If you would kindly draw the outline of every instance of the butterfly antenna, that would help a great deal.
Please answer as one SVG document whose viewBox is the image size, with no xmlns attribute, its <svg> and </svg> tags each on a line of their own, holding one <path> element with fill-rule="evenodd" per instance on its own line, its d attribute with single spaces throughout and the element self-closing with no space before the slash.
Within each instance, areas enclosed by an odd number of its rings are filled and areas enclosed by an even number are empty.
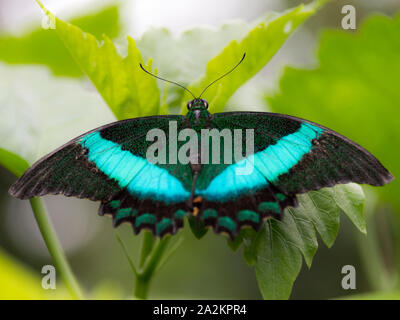
<svg viewBox="0 0 400 320">
<path fill-rule="evenodd" d="M 143 67 L 141 63 L 139 63 L 140 66 L 143 71 L 148 74 L 160 80 L 162 80 L 166 82 L 174 84 L 182 88 L 187 91 L 192 95 L 194 99 L 196 99 L 195 95 L 188 89 L 182 85 L 173 81 L 168 80 L 155 75 L 148 71 Z"/>
<path fill-rule="evenodd" d="M 207 89 L 213 84 L 218 81 L 232 72 L 241 64 L 244 59 L 246 55 L 246 53 L 244 53 L 243 57 L 241 59 L 232 69 L 221 76 L 212 82 L 207 86 L 204 88 L 199 97 L 200 98 Z"/>
</svg>

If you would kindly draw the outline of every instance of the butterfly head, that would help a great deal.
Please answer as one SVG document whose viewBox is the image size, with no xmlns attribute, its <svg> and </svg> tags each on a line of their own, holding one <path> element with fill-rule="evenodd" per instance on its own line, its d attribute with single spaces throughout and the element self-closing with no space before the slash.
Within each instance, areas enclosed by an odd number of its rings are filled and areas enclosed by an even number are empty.
<svg viewBox="0 0 400 320">
<path fill-rule="evenodd" d="M 199 98 L 195 98 L 187 103 L 188 112 L 186 116 L 186 120 L 187 119 L 190 121 L 193 128 L 206 126 L 206 124 L 209 120 L 210 114 L 207 109 L 208 109 L 208 103 L 206 100 Z"/>
<path fill-rule="evenodd" d="M 197 98 L 188 102 L 187 105 L 188 110 L 207 110 L 208 108 L 208 103 L 205 99 Z"/>
</svg>

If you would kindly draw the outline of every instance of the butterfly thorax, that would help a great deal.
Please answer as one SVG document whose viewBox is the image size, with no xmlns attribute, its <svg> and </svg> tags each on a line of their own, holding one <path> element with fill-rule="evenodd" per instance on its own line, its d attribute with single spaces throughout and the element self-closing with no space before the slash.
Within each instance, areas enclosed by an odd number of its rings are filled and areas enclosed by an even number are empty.
<svg viewBox="0 0 400 320">
<path fill-rule="evenodd" d="M 208 127 L 210 122 L 210 116 L 211 116 L 207 109 L 208 108 L 208 104 L 206 100 L 202 99 L 195 99 L 190 101 L 187 105 L 189 111 L 188 112 L 185 117 L 190 127 L 196 130 L 199 130 Z"/>
</svg>

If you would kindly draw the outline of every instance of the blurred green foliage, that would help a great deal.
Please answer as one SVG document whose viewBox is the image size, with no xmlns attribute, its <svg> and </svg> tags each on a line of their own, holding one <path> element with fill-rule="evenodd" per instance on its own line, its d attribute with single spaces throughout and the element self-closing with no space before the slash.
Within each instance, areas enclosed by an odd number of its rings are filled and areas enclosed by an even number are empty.
<svg viewBox="0 0 400 320">
<path fill-rule="evenodd" d="M 68 299 L 69 296 L 62 287 L 57 290 L 43 290 L 41 283 L 42 279 L 35 273 L 26 266 L 18 262 L 0 249 L 0 278 L 1 282 L 0 289 L 0 300 L 7 299 L 15 299 L 19 300 L 34 299 Z"/>
<path fill-rule="evenodd" d="M 160 107 L 160 102 L 159 93 L 155 78 L 151 77 L 143 72 L 139 67 L 139 63 L 143 62 L 139 51 L 133 39 L 128 36 L 128 55 L 124 58 L 117 52 L 116 48 L 112 42 L 107 36 L 103 35 L 103 43 L 100 45 L 95 36 L 84 32 L 78 27 L 72 24 L 66 23 L 59 19 L 43 8 L 50 19 L 55 19 L 57 25 L 55 32 L 64 44 L 81 69 L 86 73 L 114 114 L 118 120 L 152 114 L 157 114 Z M 149 71 L 151 71 L 150 65 L 148 65 Z"/>
<path fill-rule="evenodd" d="M 65 288 L 57 284 L 57 290 L 44 290 L 42 287 L 42 277 L 39 276 L 40 272 L 31 269 L 4 252 L 5 251 L 0 250 L 0 278 L 1 282 L 0 289 L 0 300 L 37 300 L 70 299 L 71 297 Z M 116 284 L 106 280 L 101 280 L 96 287 L 92 290 L 88 296 L 89 299 L 103 299 L 111 300 L 124 298 L 121 288 Z"/>
<path fill-rule="evenodd" d="M 400 94 L 398 88 L 398 76 L 400 72 L 400 14 L 393 18 L 376 15 L 367 19 L 356 33 L 341 31 L 326 31 L 322 36 L 318 53 L 319 65 L 311 70 L 286 67 L 280 82 L 280 92 L 267 96 L 267 102 L 274 111 L 299 116 L 317 122 L 334 129 L 363 146 L 375 155 L 396 178 L 400 175 L 399 157 L 400 151 L 396 146 L 400 145 L 399 116 Z M 360 252 L 364 259 L 370 283 L 377 289 L 390 290 L 399 285 L 400 258 L 398 254 L 400 218 L 400 200 L 398 196 L 400 189 L 400 182 L 396 179 L 384 187 L 372 188 L 367 186 L 370 195 L 378 193 L 380 200 L 369 209 L 371 216 L 389 203 L 395 215 L 390 222 L 391 228 L 384 231 L 384 237 L 388 237 L 394 241 L 393 252 L 383 252 L 383 246 L 379 243 L 378 230 L 382 228 L 375 224 L 378 220 L 370 218 L 369 228 L 371 232 L 368 238 L 360 239 Z M 390 265 L 386 265 L 387 255 L 394 257 Z M 364 298 L 375 298 L 374 294 Z"/>
<path fill-rule="evenodd" d="M 375 292 L 367 294 L 353 295 L 349 297 L 345 297 L 344 299 L 355 300 L 400 300 L 400 292 L 396 291 L 392 291 L 390 292 Z"/>
<path fill-rule="evenodd" d="M 47 30 L 41 28 L 20 37 L 11 36 L 6 34 L 0 34 L 0 59 L 10 64 L 41 64 L 49 67 L 55 75 L 59 76 L 78 77 L 82 76 L 83 72 L 75 62 L 61 41 L 56 34 Z M 83 30 L 99 38 L 104 34 L 111 38 L 118 36 L 120 31 L 119 10 L 118 6 L 113 5 L 93 14 L 71 20 L 71 24 L 79 26 Z"/>
<path fill-rule="evenodd" d="M 382 16 L 377 16 L 367 19 L 358 32 L 353 34 L 345 31 L 326 31 L 321 38 L 321 44 L 318 52 L 319 66 L 310 70 L 299 69 L 291 67 L 286 68 L 280 82 L 280 92 L 267 97 L 268 103 L 274 111 L 302 117 L 329 127 L 362 145 L 379 159 L 396 178 L 400 176 L 399 160 L 400 156 L 400 141 L 399 118 L 400 92 L 398 88 L 400 69 L 400 15 L 394 18 Z M 382 197 L 384 201 L 389 202 L 396 208 L 396 212 L 400 214 L 400 179 L 396 179 L 388 185 L 380 188 L 374 188 Z"/>
<path fill-rule="evenodd" d="M 320 233 L 328 245 L 332 245 L 337 233 L 339 221 L 339 215 L 342 209 L 358 222 L 363 223 L 362 208 L 363 195 L 360 188 L 352 186 L 338 186 L 336 188 L 317 191 L 300 199 L 301 205 L 299 209 L 294 209 L 280 222 L 275 221 L 267 223 L 263 231 L 245 239 L 246 245 L 245 253 L 246 261 L 251 265 L 255 265 L 259 286 L 265 298 L 274 299 L 284 299 L 289 297 L 292 285 L 300 270 L 303 254 L 309 267 L 317 248 L 316 229 Z M 103 37 L 104 42 L 100 45 L 94 36 L 82 32 L 80 28 L 63 22 L 42 7 L 50 19 L 55 19 L 57 27 L 55 31 L 79 65 L 92 81 L 118 119 L 143 115 L 150 115 L 159 113 L 160 96 L 156 82 L 136 66 L 143 59 L 133 39 L 128 38 L 128 56 L 122 58 L 109 38 Z M 209 64 L 205 76 L 198 84 L 189 87 L 198 91 L 218 75 L 224 73 L 226 64 L 234 65 L 243 52 L 248 52 L 248 59 L 229 79 L 211 89 L 208 95 L 211 104 L 216 104 L 215 110 L 221 109 L 236 90 L 259 71 L 272 57 L 288 37 L 302 22 L 316 11 L 324 1 L 316 1 L 306 6 L 301 5 L 282 14 L 273 14 L 250 30 L 240 43 L 234 40 L 227 45 Z M 353 205 L 341 206 L 346 203 L 354 203 Z"/>
<path fill-rule="evenodd" d="M 210 107 L 210 112 L 220 112 L 224 110 L 229 99 L 234 93 L 240 87 L 247 81 L 258 73 L 271 59 L 280 48 L 286 40 L 303 22 L 317 11 L 326 0 L 318 0 L 306 5 L 302 5 L 281 14 L 271 14 L 254 28 L 239 42 L 234 40 L 227 45 L 218 55 L 211 59 L 207 65 L 206 74 L 198 81 L 190 85 L 189 90 L 199 95 L 205 87 L 213 81 L 217 75 L 221 75 L 228 71 L 230 66 L 234 66 L 243 54 L 247 53 L 246 59 L 239 69 L 223 79 L 217 84 L 207 89 L 203 97 L 208 100 Z M 181 104 L 184 112 L 186 107 L 186 102 L 191 99 L 190 95 L 186 93 Z"/>
<path fill-rule="evenodd" d="M 207 84 L 235 64 L 244 52 L 248 54 L 245 62 L 229 77 L 210 89 L 205 97 L 215 106 L 214 111 L 221 111 L 234 92 L 266 65 L 292 32 L 325 2 L 321 0 L 282 13 L 268 15 L 260 21 L 249 23 L 227 25 L 216 31 L 195 29 L 185 33 L 179 38 L 173 38 L 166 29 L 148 30 L 139 41 L 128 38 L 127 56 L 123 58 L 110 39 L 119 34 L 118 10 L 114 6 L 90 17 L 85 17 L 68 24 L 57 18 L 57 30 L 39 30 L 22 38 L 11 38 L 7 36 L 0 40 L 0 58 L 10 63 L 39 63 L 49 66 L 56 75 L 76 77 L 86 73 L 110 108 L 117 119 L 168 112 L 176 103 L 185 104 L 189 98 L 178 88 L 163 87 L 137 67 L 146 58 L 148 70 L 152 67 L 151 58 L 155 58 L 154 63 L 173 80 L 188 81 L 188 74 L 192 78 L 200 77 L 189 85 L 196 94 Z M 304 117 L 332 127 L 367 147 L 380 158 L 393 160 L 396 153 L 387 152 L 392 149 L 387 142 L 398 138 L 392 124 L 397 120 L 391 116 L 393 106 L 400 100 L 395 89 L 384 86 L 385 77 L 389 77 L 392 84 L 396 83 L 394 77 L 399 68 L 398 57 L 392 48 L 392 44 L 398 44 L 398 19 L 396 23 L 387 18 L 379 17 L 368 24 L 359 35 L 346 35 L 342 32 L 331 32 L 322 38 L 320 57 L 321 66 L 314 70 L 287 69 L 281 83 L 281 93 L 268 98 L 272 108 L 278 111 Z M 286 211 L 283 221 L 268 221 L 258 234 L 248 230 L 244 232 L 243 253 L 247 263 L 254 266 L 260 290 L 264 298 L 285 299 L 289 297 L 293 283 L 300 271 L 303 256 L 309 268 L 318 246 L 317 233 L 328 247 L 332 246 L 338 233 L 340 212 L 344 212 L 361 232 L 365 232 L 365 222 L 363 214 L 363 193 L 359 186 L 350 184 L 309 193 L 300 197 L 300 207 Z M 14 172 L 20 172 L 24 160 L 4 149 L 0 149 L 1 164 Z M 99 287 L 89 296 L 94 297 L 118 298 L 122 296 L 118 287 L 111 284 L 100 282 Z M 26 297 L 40 297 L 27 286 Z M 230 246 L 237 251 L 242 242 L 238 241 Z M 201 49 L 205 38 L 213 44 Z M 393 191 L 386 196 L 396 202 Z M 370 128 L 377 128 L 381 131 L 372 134 Z M 15 151 L 23 151 L 26 146 L 20 145 Z M 5 42 L 11 50 L 1 50 Z M 66 109 L 60 117 L 70 113 L 71 109 Z M 360 134 L 360 121 L 365 128 Z M 380 39 L 385 31 L 388 39 Z M 371 108 L 371 113 L 366 113 L 364 108 Z M 393 164 L 388 167 L 396 174 Z M 19 52 L 13 57 L 9 52 Z M 383 113 L 375 107 L 382 106 Z M 386 119 L 392 125 L 386 126 Z"/>
</svg>

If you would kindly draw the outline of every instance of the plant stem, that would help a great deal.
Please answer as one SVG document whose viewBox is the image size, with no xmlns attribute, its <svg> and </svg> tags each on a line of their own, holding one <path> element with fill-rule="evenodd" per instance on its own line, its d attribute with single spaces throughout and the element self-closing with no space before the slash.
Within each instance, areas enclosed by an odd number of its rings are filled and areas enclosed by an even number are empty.
<svg viewBox="0 0 400 320">
<path fill-rule="evenodd" d="M 138 299 L 144 300 L 147 299 L 150 283 L 150 279 L 146 279 L 139 274 L 135 277 L 135 285 L 134 292 L 134 296 Z"/>
<path fill-rule="evenodd" d="M 149 232 L 147 232 L 148 236 L 145 236 L 143 243 L 142 252 L 146 252 L 149 254 L 143 259 L 147 262 L 143 270 L 135 275 L 135 283 L 134 296 L 139 299 L 147 299 L 150 283 L 156 269 L 165 251 L 168 246 L 170 240 L 170 236 L 168 235 L 163 239 L 159 240 L 157 244 L 152 250 L 148 251 L 148 245 L 150 241 L 147 237 L 151 236 L 152 248 L 154 244 L 154 236 Z"/>
<path fill-rule="evenodd" d="M 145 268 L 142 273 L 140 274 L 146 278 L 150 278 L 153 274 L 155 270 L 160 262 L 162 257 L 165 252 L 165 251 L 168 246 L 171 237 L 172 236 L 168 235 L 164 238 L 159 240 L 158 244 L 157 245 L 152 252 L 147 264 L 146 264 Z"/>
<path fill-rule="evenodd" d="M 130 266 L 132 270 L 135 275 L 136 276 L 138 272 L 137 271 L 135 266 L 134 263 L 129 255 L 127 250 L 123 242 L 117 232 L 115 232 L 116 237 L 122 249 L 124 254 L 127 259 Z"/>
<path fill-rule="evenodd" d="M 84 299 L 78 283 L 69 265 L 60 243 L 57 237 L 44 205 L 41 199 L 36 197 L 29 200 L 36 220 L 41 233 L 47 247 L 51 256 L 56 269 L 60 274 L 67 289 L 74 299 Z"/>
<path fill-rule="evenodd" d="M 153 248 L 154 244 L 154 238 L 153 234 L 149 231 L 148 230 L 144 230 L 144 234 L 143 236 L 141 252 L 140 253 L 139 268 L 142 268 L 144 265 Z"/>
</svg>

